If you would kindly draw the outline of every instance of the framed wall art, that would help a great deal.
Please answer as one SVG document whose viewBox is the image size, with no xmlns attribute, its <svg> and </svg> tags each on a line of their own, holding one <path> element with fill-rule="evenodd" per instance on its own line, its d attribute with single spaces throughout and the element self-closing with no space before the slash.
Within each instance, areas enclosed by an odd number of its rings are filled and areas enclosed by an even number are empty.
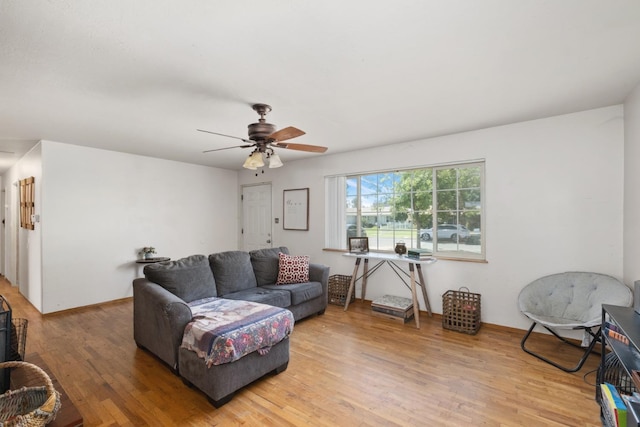
<svg viewBox="0 0 640 427">
<path fill-rule="evenodd" d="M 283 190 L 283 229 L 288 230 L 301 230 L 305 231 L 309 229 L 309 225 L 308 221 L 309 217 L 309 188 Z"/>
<path fill-rule="evenodd" d="M 348 245 L 350 253 L 365 253 L 369 252 L 368 237 L 349 237 Z"/>
<path fill-rule="evenodd" d="M 35 177 L 28 177 L 30 178 L 23 179 L 19 181 L 20 187 L 20 226 L 25 229 L 34 230 L 33 216 L 35 212 Z"/>
</svg>

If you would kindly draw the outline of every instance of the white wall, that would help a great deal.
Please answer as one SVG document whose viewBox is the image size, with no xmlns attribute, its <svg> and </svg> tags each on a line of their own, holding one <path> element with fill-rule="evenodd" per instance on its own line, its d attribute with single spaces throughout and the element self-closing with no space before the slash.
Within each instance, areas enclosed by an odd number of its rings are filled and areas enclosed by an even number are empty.
<svg viewBox="0 0 640 427">
<path fill-rule="evenodd" d="M 632 285 L 634 281 L 640 280 L 640 84 L 629 95 L 624 105 L 625 140 L 624 153 L 624 257 L 624 278 L 626 282 Z"/>
<path fill-rule="evenodd" d="M 37 233 L 41 229 L 42 281 L 39 296 L 31 292 L 34 282 L 30 274 L 28 300 L 45 313 L 132 296 L 132 279 L 141 275 L 142 267 L 134 262 L 142 246 L 156 246 L 159 255 L 175 259 L 197 253 L 206 254 L 222 250 L 235 249 L 238 224 L 237 199 L 237 172 L 46 141 L 41 141 L 42 177 L 36 176 L 36 190 L 42 194 L 41 199 L 36 198 L 36 213 L 41 214 L 41 222 L 35 226 Z M 28 256 L 20 254 L 20 264 L 28 258 L 29 266 L 39 261 L 31 249 Z M 24 158 L 17 168 L 24 168 Z"/>
<path fill-rule="evenodd" d="M 19 227 L 19 185 L 16 185 L 19 180 L 33 176 L 35 180 L 35 213 L 39 215 L 41 207 L 42 159 L 41 146 L 39 143 L 4 174 L 3 179 L 5 194 L 5 247 L 5 277 L 14 285 L 19 286 L 20 292 L 40 311 L 42 307 L 41 228 L 37 223 L 34 230 L 29 230 Z"/>
<path fill-rule="evenodd" d="M 486 159 L 486 224 L 485 228 L 487 263 L 448 261 L 441 260 L 425 269 L 431 307 L 437 313 L 441 313 L 442 293 L 464 286 L 482 294 L 482 315 L 485 322 L 524 329 L 530 325 L 517 309 L 517 297 L 521 287 L 542 275 L 574 270 L 601 272 L 622 279 L 623 183 L 623 106 L 613 106 L 594 110 L 459 134 L 347 153 L 321 155 L 310 159 L 288 162 L 283 152 L 285 166 L 256 177 L 254 172 L 247 171 L 240 174 L 240 185 L 271 180 L 274 191 L 274 216 L 282 218 L 282 189 L 310 187 L 310 231 L 284 231 L 281 224 L 274 225 L 274 246 L 285 245 L 294 253 L 311 255 L 312 260 L 330 265 L 332 274 L 352 274 L 352 263 L 339 253 L 324 251 L 324 176 L 397 168 L 427 166 L 442 163 L 478 159 Z M 409 297 L 409 291 L 399 283 L 395 275 L 386 268 L 370 278 L 367 289 L 367 300 L 387 293 Z"/>
</svg>

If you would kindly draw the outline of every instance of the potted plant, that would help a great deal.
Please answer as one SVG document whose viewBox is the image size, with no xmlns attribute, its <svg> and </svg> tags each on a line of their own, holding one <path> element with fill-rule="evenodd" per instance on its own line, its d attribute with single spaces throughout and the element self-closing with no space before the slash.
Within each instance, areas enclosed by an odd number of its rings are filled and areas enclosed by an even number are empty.
<svg viewBox="0 0 640 427">
<path fill-rule="evenodd" d="M 153 258 L 153 254 L 157 253 L 156 252 L 156 249 L 153 247 L 143 247 L 139 252 L 139 256 L 140 254 L 143 258 L 144 259 L 148 259 Z"/>
</svg>

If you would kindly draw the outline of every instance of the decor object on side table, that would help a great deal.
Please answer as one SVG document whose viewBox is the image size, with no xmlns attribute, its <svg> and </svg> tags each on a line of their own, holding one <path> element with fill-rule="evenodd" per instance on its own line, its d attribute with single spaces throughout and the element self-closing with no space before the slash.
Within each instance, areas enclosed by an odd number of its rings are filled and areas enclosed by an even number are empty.
<svg viewBox="0 0 640 427">
<path fill-rule="evenodd" d="M 349 237 L 349 253 L 365 253 L 369 252 L 368 237 Z"/>
<path fill-rule="evenodd" d="M 404 255 L 407 251 L 407 249 L 405 243 L 401 241 L 400 241 L 396 243 L 394 251 L 400 256 Z"/>
<path fill-rule="evenodd" d="M 426 260 L 432 258 L 432 253 L 431 251 L 427 249 L 417 248 L 411 248 L 407 250 L 407 257 L 412 259 L 421 260 Z"/>
<path fill-rule="evenodd" d="M 153 247 L 143 247 L 139 252 L 138 254 L 142 256 L 143 259 L 149 259 L 154 257 L 152 256 L 156 253 L 156 249 Z"/>
</svg>

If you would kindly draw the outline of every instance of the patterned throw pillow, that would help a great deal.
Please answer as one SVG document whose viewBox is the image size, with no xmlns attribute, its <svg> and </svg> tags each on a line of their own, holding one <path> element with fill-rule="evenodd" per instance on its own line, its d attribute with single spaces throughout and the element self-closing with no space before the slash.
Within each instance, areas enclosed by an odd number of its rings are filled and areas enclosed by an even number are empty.
<svg viewBox="0 0 640 427">
<path fill-rule="evenodd" d="M 282 253 L 279 253 L 279 270 L 276 284 L 287 284 L 304 283 L 309 281 L 309 256 L 302 255 L 300 256 L 293 256 Z"/>
</svg>

